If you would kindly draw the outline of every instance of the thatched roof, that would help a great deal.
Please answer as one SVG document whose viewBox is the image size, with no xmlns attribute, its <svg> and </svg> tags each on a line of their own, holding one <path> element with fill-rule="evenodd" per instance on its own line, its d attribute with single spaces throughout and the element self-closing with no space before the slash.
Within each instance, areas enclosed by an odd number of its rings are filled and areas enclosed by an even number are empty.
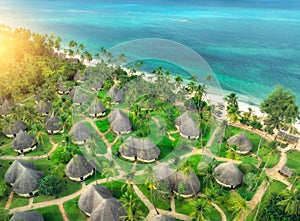
<svg viewBox="0 0 300 221">
<path fill-rule="evenodd" d="M 16 135 L 20 130 L 25 131 L 27 128 L 26 124 L 22 121 L 13 121 L 11 122 L 7 125 L 5 126 L 3 130 L 4 134 L 9 135 Z"/>
<path fill-rule="evenodd" d="M 91 104 L 89 112 L 90 114 L 95 115 L 102 113 L 106 111 L 106 109 L 100 101 L 93 100 L 95 101 Z"/>
<path fill-rule="evenodd" d="M 284 165 L 278 172 L 287 177 L 291 177 L 293 173 L 293 170 L 292 170 L 286 166 Z"/>
<path fill-rule="evenodd" d="M 13 106 L 6 98 L 3 103 L 0 107 L 0 115 L 4 115 L 3 116 L 7 115 L 11 113 L 11 110 Z"/>
<path fill-rule="evenodd" d="M 49 102 L 39 102 L 36 107 L 36 112 L 40 114 L 48 114 L 51 108 L 51 103 Z"/>
<path fill-rule="evenodd" d="M 155 216 L 149 219 L 149 221 L 175 221 L 176 219 L 172 217 L 164 215 L 155 215 Z"/>
<path fill-rule="evenodd" d="M 76 94 L 76 91 L 75 94 L 73 97 L 73 103 L 78 103 L 82 104 L 87 101 L 89 100 L 89 96 L 85 94 Z"/>
<path fill-rule="evenodd" d="M 50 115 L 46 120 L 46 130 L 49 131 L 56 131 L 61 130 L 62 126 L 60 121 L 59 118 L 53 115 Z"/>
<path fill-rule="evenodd" d="M 91 89 L 96 90 L 94 91 L 98 91 L 102 89 L 103 88 L 104 82 L 103 81 L 99 81 L 99 80 L 91 84 Z"/>
<path fill-rule="evenodd" d="M 117 103 L 122 103 L 123 99 L 123 95 L 124 95 L 122 88 L 121 90 L 118 89 L 116 85 L 113 85 L 109 90 L 107 93 L 107 96 L 111 98 L 111 100 Z"/>
<path fill-rule="evenodd" d="M 7 171 L 5 175 L 5 180 L 9 183 L 14 183 L 19 175 L 27 168 L 35 170 L 36 168 L 34 164 L 30 162 L 26 162 L 21 160 L 16 159 L 11 165 Z"/>
<path fill-rule="evenodd" d="M 35 141 L 35 137 L 30 135 L 25 132 L 21 130 L 22 131 L 19 131 L 14 139 L 12 144 L 12 148 L 16 150 L 21 150 L 29 148 L 35 145 L 37 142 Z"/>
<path fill-rule="evenodd" d="M 163 164 L 157 169 L 155 173 L 158 180 L 158 182 L 162 182 L 166 183 L 169 187 L 171 191 L 174 191 L 182 195 L 192 195 L 197 193 L 200 189 L 201 185 L 199 180 L 195 173 L 191 170 L 189 174 L 185 174 L 181 171 L 176 171 L 173 169 L 169 168 L 169 166 L 165 164 Z M 180 188 L 181 183 L 185 187 L 184 190 L 180 189 Z"/>
<path fill-rule="evenodd" d="M 104 199 L 111 198 L 113 197 L 111 193 L 107 188 L 102 186 L 92 185 L 81 195 L 79 200 L 78 203 L 79 208 L 83 211 L 88 214 L 90 214 L 102 203 Z"/>
<path fill-rule="evenodd" d="M 109 118 L 109 122 L 110 120 L 112 130 L 118 132 L 122 132 L 131 130 L 132 126 L 128 116 L 121 110 L 119 109 L 115 109 L 111 114 Z"/>
<path fill-rule="evenodd" d="M 26 211 L 22 212 L 15 212 L 11 219 L 9 220 L 12 221 L 44 221 L 44 219 L 42 215 L 38 212 L 34 211 Z"/>
<path fill-rule="evenodd" d="M 91 136 L 91 130 L 87 127 L 85 123 L 81 122 L 79 122 L 74 125 L 74 128 L 72 132 L 73 137 L 75 141 L 84 141 L 88 140 Z"/>
<path fill-rule="evenodd" d="M 74 77 L 73 80 L 76 81 L 83 81 L 87 80 L 87 76 L 88 77 L 86 72 L 82 73 L 81 72 L 77 72 Z"/>
<path fill-rule="evenodd" d="M 200 130 L 198 126 L 196 124 L 193 119 L 188 119 L 180 125 L 179 128 L 180 133 L 186 136 L 195 137 L 199 136 L 200 132 Z"/>
<path fill-rule="evenodd" d="M 17 160 L 15 160 L 8 170 L 5 175 L 5 179 L 8 183 L 13 184 L 13 191 L 18 194 L 27 194 L 34 191 L 38 188 L 40 179 L 44 176 L 42 172 L 36 170 L 34 164 Z"/>
<path fill-rule="evenodd" d="M 192 119 L 190 115 L 189 116 L 188 112 L 185 112 L 185 113 L 181 115 L 176 119 L 175 120 L 175 125 L 180 126 L 189 119 Z"/>
<path fill-rule="evenodd" d="M 124 218 L 120 218 L 126 215 L 126 213 L 122 205 L 117 199 L 113 198 L 106 198 L 108 199 L 104 199 L 102 203 L 91 213 L 91 221 L 109 221 L 107 220 L 116 221 L 120 221 L 124 220 Z"/>
<path fill-rule="evenodd" d="M 58 91 L 60 91 L 66 93 L 68 93 L 70 89 L 69 88 L 66 84 L 62 83 L 60 83 L 60 85 L 59 83 L 57 87 Z"/>
<path fill-rule="evenodd" d="M 75 157 L 70 160 L 66 167 L 66 169 L 65 171 L 68 177 L 79 178 L 83 177 L 88 174 L 93 170 L 93 168 L 86 159 L 85 157 L 77 154 L 76 153 Z"/>
<path fill-rule="evenodd" d="M 227 143 L 229 146 L 236 145 L 237 149 L 237 151 L 242 152 L 249 152 L 253 149 L 253 145 L 252 144 L 245 134 L 244 132 L 237 134 L 231 137 L 227 140 Z"/>
<path fill-rule="evenodd" d="M 130 137 L 121 145 L 120 152 L 121 154 L 128 157 L 136 157 L 143 160 L 149 160 L 158 159 L 158 157 L 160 153 L 160 151 L 157 146 L 156 146 L 148 139 L 139 139 L 134 137 Z"/>
<path fill-rule="evenodd" d="M 189 174 L 185 174 L 181 171 L 178 171 L 175 176 L 175 178 L 173 175 L 173 179 L 175 179 L 174 184 L 174 189 L 177 193 L 178 192 L 183 195 L 191 195 L 191 194 L 195 195 L 200 189 L 200 187 L 201 185 L 199 180 L 195 173 L 192 171 L 189 172 Z M 183 184 L 184 188 L 183 191 L 181 188 L 180 190 L 180 185 Z"/>
<path fill-rule="evenodd" d="M 227 186 L 233 187 L 233 188 L 241 184 L 243 180 L 243 175 L 236 165 L 230 162 L 226 162 L 228 163 L 223 163 L 217 166 L 214 170 L 214 174 L 217 180 L 218 181 Z"/>
</svg>

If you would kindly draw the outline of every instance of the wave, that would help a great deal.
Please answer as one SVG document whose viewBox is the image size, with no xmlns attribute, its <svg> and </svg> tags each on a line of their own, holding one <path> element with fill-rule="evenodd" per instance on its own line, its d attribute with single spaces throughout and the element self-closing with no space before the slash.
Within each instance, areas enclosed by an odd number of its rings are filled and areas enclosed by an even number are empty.
<svg viewBox="0 0 300 221">
<path fill-rule="evenodd" d="M 88 13 L 92 14 L 97 13 L 97 11 L 83 10 L 73 9 L 70 9 L 66 10 L 67 12 L 82 13 Z"/>
<path fill-rule="evenodd" d="M 167 19 L 169 20 L 179 22 L 188 22 L 188 20 L 186 19 L 181 19 L 171 18 Z"/>
</svg>

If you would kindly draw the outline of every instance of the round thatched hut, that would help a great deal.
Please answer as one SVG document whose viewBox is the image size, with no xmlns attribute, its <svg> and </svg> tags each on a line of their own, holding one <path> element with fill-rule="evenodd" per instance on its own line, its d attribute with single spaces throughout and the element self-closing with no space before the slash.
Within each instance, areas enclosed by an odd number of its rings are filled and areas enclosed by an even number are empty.
<svg viewBox="0 0 300 221">
<path fill-rule="evenodd" d="M 42 115 L 44 116 L 48 114 L 49 114 L 51 107 L 51 103 L 49 102 L 45 102 L 41 101 L 43 102 L 39 102 L 36 107 L 36 111 L 37 113 Z"/>
<path fill-rule="evenodd" d="M 49 134 L 58 134 L 63 132 L 62 124 L 61 123 L 58 117 L 57 117 L 53 115 L 49 115 L 51 116 L 47 117 L 46 122 L 46 129 Z"/>
<path fill-rule="evenodd" d="M 236 165 L 230 162 L 226 162 L 228 163 L 223 163 L 217 166 L 214 170 L 214 175 L 217 182 L 221 185 L 232 189 L 241 184 L 243 180 L 243 175 Z"/>
<path fill-rule="evenodd" d="M 108 199 L 104 199 L 102 203 L 91 213 L 91 221 L 106 221 L 110 220 L 117 221 L 122 221 L 125 219 L 121 217 L 123 217 L 127 214 L 126 213 L 122 205 L 117 199 L 113 198 L 106 198 Z"/>
<path fill-rule="evenodd" d="M 38 212 L 34 211 L 26 211 L 22 212 L 15 212 L 11 219 L 9 220 L 12 221 L 44 221 L 44 219 L 42 215 Z"/>
<path fill-rule="evenodd" d="M 78 181 L 80 182 L 86 179 L 92 175 L 94 171 L 94 169 L 89 163 L 84 156 L 83 156 L 76 154 L 75 157 L 70 160 L 66 167 L 66 171 L 65 169 L 66 174 L 69 178 L 70 179 L 74 181 Z"/>
<path fill-rule="evenodd" d="M 17 133 L 22 130 L 23 131 L 25 132 L 27 129 L 27 128 L 26 124 L 22 121 L 12 121 L 4 127 L 3 132 L 7 137 L 11 138 L 16 137 Z"/>
<path fill-rule="evenodd" d="M 241 154 L 246 154 L 252 151 L 253 147 L 252 143 L 251 142 L 245 134 L 244 132 L 237 134 L 231 137 L 227 140 L 227 145 L 230 146 L 236 145 L 236 152 L 237 152 Z"/>
<path fill-rule="evenodd" d="M 90 107 L 89 114 L 92 117 L 96 117 L 94 118 L 104 116 L 106 113 L 106 109 L 100 101 L 93 100 L 95 101 L 92 103 Z"/>
<path fill-rule="evenodd" d="M 19 131 L 13 141 L 12 145 L 12 149 L 13 149 L 19 153 L 24 153 L 32 151 L 36 149 L 37 145 L 37 143 L 34 136 L 32 136 L 21 130 L 22 131 Z"/>
<path fill-rule="evenodd" d="M 72 129 L 73 142 L 78 145 L 82 145 L 86 143 L 91 136 L 91 130 L 82 122 L 77 122 L 79 123 L 75 124 L 73 130 Z"/>
<path fill-rule="evenodd" d="M 128 116 L 121 110 L 119 109 L 114 109 L 111 114 L 109 118 L 109 123 L 110 121 L 111 128 L 115 133 L 120 134 L 129 134 L 131 131 L 132 126 Z"/>
</svg>

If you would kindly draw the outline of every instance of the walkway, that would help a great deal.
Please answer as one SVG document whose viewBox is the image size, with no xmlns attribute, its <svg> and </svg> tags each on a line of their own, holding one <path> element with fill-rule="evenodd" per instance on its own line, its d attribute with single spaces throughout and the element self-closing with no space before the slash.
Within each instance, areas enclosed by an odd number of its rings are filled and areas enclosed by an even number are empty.
<svg viewBox="0 0 300 221">
<path fill-rule="evenodd" d="M 70 221 L 63 206 L 63 204 L 59 204 L 58 206 L 61 213 L 64 221 Z"/>
</svg>

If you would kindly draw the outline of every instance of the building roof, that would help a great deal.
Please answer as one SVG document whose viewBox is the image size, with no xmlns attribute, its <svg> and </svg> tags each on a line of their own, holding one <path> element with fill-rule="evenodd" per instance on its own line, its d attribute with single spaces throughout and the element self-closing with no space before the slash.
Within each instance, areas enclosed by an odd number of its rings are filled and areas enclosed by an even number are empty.
<svg viewBox="0 0 300 221">
<path fill-rule="evenodd" d="M 279 171 L 279 173 L 283 174 L 284 176 L 291 177 L 293 173 L 293 170 L 292 170 L 286 166 L 284 165 Z"/>
<path fill-rule="evenodd" d="M 241 152 L 250 152 L 253 148 L 253 146 L 251 142 L 247 137 L 244 132 L 237 134 L 231 137 L 227 140 L 227 144 L 230 146 L 231 146 L 235 144 L 237 146 L 237 150 Z"/>
<path fill-rule="evenodd" d="M 182 195 L 189 195 L 196 194 L 200 189 L 201 185 L 199 180 L 195 173 L 191 170 L 189 174 L 185 174 L 181 171 L 176 171 L 173 169 L 169 168 L 169 166 L 165 164 L 162 164 L 162 165 L 158 167 L 155 173 L 159 183 L 161 181 L 168 185 L 171 191 L 174 191 Z M 181 184 L 183 184 L 185 188 L 183 190 L 179 188 Z"/>
<path fill-rule="evenodd" d="M 15 212 L 11 219 L 9 220 L 12 221 L 44 221 L 44 219 L 42 215 L 38 212 L 34 211 L 26 211 L 22 212 Z"/>
<path fill-rule="evenodd" d="M 190 119 L 188 119 L 179 126 L 179 129 L 180 133 L 186 136 L 196 137 L 199 136 L 200 132 L 200 129 L 199 128 L 194 121 L 195 120 L 188 118 Z"/>
<path fill-rule="evenodd" d="M 30 162 L 26 162 L 21 160 L 16 159 L 11 165 L 5 174 L 5 179 L 9 184 L 14 183 L 19 175 L 27 168 L 31 169 L 36 170 L 36 168 L 34 164 Z"/>
<path fill-rule="evenodd" d="M 68 177 L 79 178 L 83 177 L 88 174 L 93 170 L 93 168 L 89 163 L 84 156 L 76 154 L 75 157 L 70 160 L 66 167 L 66 169 L 65 171 Z"/>
<path fill-rule="evenodd" d="M 97 81 L 91 84 L 91 88 L 97 91 L 101 90 L 103 88 L 104 82 L 99 80 L 95 80 Z"/>
<path fill-rule="evenodd" d="M 33 146 L 37 143 L 34 136 L 32 136 L 21 130 L 22 131 L 19 131 L 13 141 L 12 145 L 12 149 L 19 150 L 21 150 L 29 148 Z"/>
<path fill-rule="evenodd" d="M 214 170 L 214 174 L 217 180 L 223 184 L 234 187 L 241 184 L 243 180 L 243 175 L 236 165 L 230 162 L 226 162 L 228 163 L 223 163 L 217 166 Z"/>
<path fill-rule="evenodd" d="M 279 131 L 278 134 L 279 136 L 288 142 L 295 143 L 297 143 L 299 141 L 299 137 L 298 137 L 294 135 L 289 134 L 282 131 Z"/>
<path fill-rule="evenodd" d="M 175 125 L 180 126 L 187 120 L 190 119 L 192 119 L 190 115 L 189 116 L 188 112 L 186 112 L 181 115 L 176 119 L 175 120 Z"/>
<path fill-rule="evenodd" d="M 4 134 L 9 135 L 14 135 L 16 134 L 21 130 L 25 131 L 27 128 L 26 124 L 22 121 L 11 121 L 10 123 L 5 126 L 3 130 Z"/>
<path fill-rule="evenodd" d="M 3 103 L 0 107 L 0 115 L 7 115 L 11 113 L 11 110 L 13 106 L 12 103 L 10 103 L 6 98 Z"/>
<path fill-rule="evenodd" d="M 40 114 L 48 114 L 50 111 L 51 107 L 51 103 L 50 102 L 46 102 L 42 101 L 38 103 L 36 107 L 36 112 Z"/>
<path fill-rule="evenodd" d="M 70 88 L 64 83 L 60 83 L 60 85 L 59 83 L 57 87 L 58 91 L 60 91 L 65 93 L 69 92 Z"/>
<path fill-rule="evenodd" d="M 111 193 L 106 187 L 94 185 L 91 185 L 80 197 L 78 203 L 79 208 L 86 213 L 90 214 L 102 203 L 104 199 L 111 198 L 113 197 Z"/>
<path fill-rule="evenodd" d="M 136 157 L 143 160 L 149 160 L 158 159 L 158 157 L 160 153 L 160 151 L 157 146 L 152 143 L 149 139 L 139 139 L 134 137 L 130 137 L 121 145 L 120 152 L 121 154 L 128 157 Z"/>
<path fill-rule="evenodd" d="M 176 219 L 172 217 L 164 215 L 155 215 L 155 216 L 149 219 L 149 221 L 175 221 Z"/>
<path fill-rule="evenodd" d="M 79 122 L 75 124 L 72 132 L 73 137 L 75 141 L 84 141 L 88 140 L 91 136 L 91 130 L 87 127 L 85 123 L 81 122 Z"/>
<path fill-rule="evenodd" d="M 122 88 L 121 90 L 118 89 L 116 85 L 113 85 L 109 90 L 107 93 L 107 96 L 111 98 L 111 100 L 117 103 L 122 103 L 123 99 L 123 95 L 124 95 Z"/>
<path fill-rule="evenodd" d="M 98 101 L 94 100 L 90 107 L 89 113 L 93 115 L 96 115 L 102 113 L 106 111 L 106 109 L 100 101 Z"/>
<path fill-rule="evenodd" d="M 59 118 L 53 115 L 49 115 L 51 116 L 47 117 L 46 122 L 46 130 L 51 131 L 56 131 L 61 130 L 62 126 L 60 121 Z"/>
<path fill-rule="evenodd" d="M 87 80 L 88 75 L 87 74 L 86 72 L 82 73 L 79 71 L 75 74 L 75 75 L 73 79 L 75 81 L 83 81 Z"/>
<path fill-rule="evenodd" d="M 73 103 L 81 103 L 81 104 L 88 101 L 89 100 L 89 96 L 85 94 L 77 94 L 76 91 L 73 97 Z"/>
<path fill-rule="evenodd" d="M 113 198 L 105 198 L 101 203 L 91 214 L 91 221 L 106 221 L 110 220 L 117 221 L 122 221 L 125 219 L 123 218 L 126 214 L 126 213 L 122 205 L 117 199 Z"/>
<path fill-rule="evenodd" d="M 13 184 L 13 191 L 18 194 L 27 194 L 34 191 L 38 188 L 40 179 L 44 176 L 42 172 L 36 170 L 34 164 L 25 162 L 19 160 L 15 160 L 8 170 L 5 175 L 5 179 L 8 183 Z"/>
<path fill-rule="evenodd" d="M 117 109 L 113 110 L 109 118 L 109 122 L 111 123 L 111 127 L 113 131 L 119 132 L 130 131 L 132 127 L 131 123 L 128 116 L 121 110 L 120 109 Z"/>
</svg>

